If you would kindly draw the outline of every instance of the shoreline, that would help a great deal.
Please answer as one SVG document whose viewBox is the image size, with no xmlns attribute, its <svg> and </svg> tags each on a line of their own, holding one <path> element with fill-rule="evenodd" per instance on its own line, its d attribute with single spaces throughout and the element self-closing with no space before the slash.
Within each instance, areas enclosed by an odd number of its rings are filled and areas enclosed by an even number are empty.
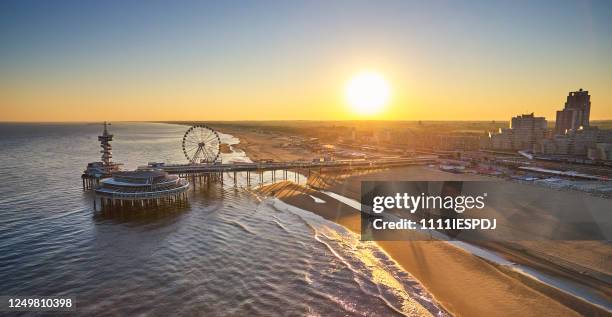
<svg viewBox="0 0 612 317">
<path fill-rule="evenodd" d="M 606 264 L 605 260 L 600 263 L 592 263 L 597 260 L 609 258 L 610 250 L 603 241 L 522 241 L 513 248 L 509 247 L 509 243 L 499 243 L 488 241 L 467 243 L 474 246 L 497 254 L 508 261 L 519 265 L 528 270 L 518 267 L 518 271 L 511 267 L 496 265 L 507 275 L 520 280 L 523 284 L 527 285 L 584 314 L 593 315 L 605 315 L 610 313 L 608 304 L 611 296 L 606 278 L 596 278 L 602 275 L 609 277 L 610 269 Z M 358 202 L 360 198 L 360 180 L 483 180 L 483 176 L 475 175 L 458 175 L 424 167 L 408 167 L 391 169 L 358 176 L 351 176 L 339 182 L 328 184 L 322 179 L 313 181 L 315 189 L 323 188 L 327 191 L 343 196 Z M 522 197 L 535 189 L 553 191 L 553 189 L 542 188 L 537 186 L 506 182 L 505 184 L 515 196 Z M 568 290 L 558 287 L 555 280 L 548 280 L 546 275 L 563 281 Z M 542 252 L 538 256 L 533 255 L 537 252 Z M 567 196 L 566 192 L 558 195 Z M 573 195 L 588 195 L 585 193 Z M 588 293 L 582 290 L 588 288 Z"/>
<path fill-rule="evenodd" d="M 484 259 L 443 241 L 376 241 L 377 245 L 404 269 L 418 280 L 444 309 L 455 315 L 475 316 L 506 315 L 536 316 L 546 314 L 552 314 L 565 316 L 582 314 L 597 315 L 605 315 L 610 313 L 605 308 L 589 302 L 527 275 Z M 324 194 L 290 182 L 281 182 L 264 186 L 258 189 L 262 194 L 276 197 L 289 204 L 316 214 L 339 224 L 353 232 L 360 234 L 360 219 L 358 211 Z M 247 156 L 254 160 L 307 160 L 321 156 L 311 152 L 303 151 L 296 153 L 296 149 L 283 146 L 288 136 L 277 131 L 265 131 L 251 127 L 229 126 L 214 127 L 239 139 L 240 143 L 231 146 L 245 152 Z M 321 188 L 359 201 L 359 189 L 355 190 L 355 182 L 359 177 L 353 173 L 352 180 L 328 183 L 327 180 L 309 180 L 308 184 L 315 188 Z M 484 246 L 479 246 L 498 253 L 508 260 L 528 262 L 532 259 L 521 250 L 511 250 L 502 246 Z M 326 207 L 329 203 L 313 203 L 314 197 L 326 201 L 335 201 L 333 208 Z M 383 173 L 389 170 L 384 170 L 369 174 Z M 602 295 L 609 298 L 609 294 Z M 540 268 L 549 269 L 545 266 Z"/>
<path fill-rule="evenodd" d="M 569 315 L 589 314 L 596 315 L 609 313 L 605 308 L 586 301 L 526 275 L 501 266 L 459 249 L 443 241 L 376 241 L 379 246 L 404 269 L 415 277 L 446 310 L 454 314 L 467 316 L 510 315 L 536 316 L 544 314 Z M 327 201 L 334 200 L 331 197 L 292 183 L 281 182 L 264 186 L 258 190 L 263 194 L 276 197 L 291 205 L 314 213 L 339 224 L 356 233 L 360 233 L 360 224 L 359 210 L 345 211 L 353 209 L 336 200 L 334 208 L 324 207 L 329 204 L 315 203 L 312 197 Z M 222 127 L 221 132 L 233 135 L 240 139 L 240 143 L 233 146 L 242 150 L 254 160 L 273 157 L 278 160 L 304 159 L 303 152 L 298 155 L 280 147 L 274 137 L 246 129 Z M 344 181 L 334 187 L 320 182 L 315 187 L 322 185 L 329 191 L 358 200 L 358 194 L 354 189 L 351 196 L 349 187 Z M 529 262 L 529 257 L 521 260 L 522 253 L 516 250 L 509 252 L 503 247 L 494 248 L 489 245 L 486 249 L 498 252 L 509 260 Z M 440 272 L 440 266 L 446 267 Z"/>
<path fill-rule="evenodd" d="M 523 241 L 519 248 L 508 246 L 513 243 L 500 243 L 496 241 L 447 241 L 448 244 L 465 251 L 490 263 L 508 275 L 519 280 L 526 285 L 585 315 L 606 315 L 610 313 L 610 290 L 605 277 L 606 273 L 587 268 L 576 262 L 571 269 L 551 259 L 530 254 L 535 249 L 532 245 L 549 248 L 545 251 L 557 251 L 574 253 L 574 257 L 598 252 L 606 245 L 599 241 Z M 325 194 L 337 199 L 353 207 L 358 213 L 359 207 L 359 196 L 355 199 L 346 197 L 346 185 L 340 189 L 336 188 L 320 191 Z M 567 250 L 567 243 L 573 248 L 580 247 L 582 252 Z M 598 272 L 601 278 L 594 277 L 593 271 Z M 606 271 L 608 267 L 602 267 L 601 271 Z M 558 262 L 565 259 L 555 258 Z M 587 273 L 581 270 L 591 270 Z"/>
<path fill-rule="evenodd" d="M 495 264 L 442 241 L 375 241 L 379 246 L 405 270 L 417 279 L 430 293 L 439 304 L 452 314 L 463 316 L 536 316 L 549 315 L 576 316 L 580 314 L 522 281 L 510 275 L 499 266 Z M 339 224 L 353 232 L 360 234 L 360 218 L 359 211 L 322 193 L 290 182 L 278 182 L 258 189 L 259 193 L 280 199 L 286 203 L 311 212 Z M 325 201 L 325 203 L 315 202 L 309 195 Z"/>
</svg>

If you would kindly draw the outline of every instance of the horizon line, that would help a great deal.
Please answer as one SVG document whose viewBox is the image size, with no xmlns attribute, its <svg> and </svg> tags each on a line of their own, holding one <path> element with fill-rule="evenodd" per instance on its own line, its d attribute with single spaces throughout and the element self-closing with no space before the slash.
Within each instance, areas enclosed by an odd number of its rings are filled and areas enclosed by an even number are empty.
<svg viewBox="0 0 612 317">
<path fill-rule="evenodd" d="M 510 122 L 512 119 L 426 119 L 404 120 L 380 119 L 255 119 L 233 120 L 205 120 L 198 119 L 194 120 L 82 120 L 66 121 L 62 120 L 54 121 L 31 121 L 9 120 L 0 121 L 1 124 L 8 123 L 89 123 L 116 122 L 127 123 L 131 122 L 144 123 L 174 123 L 197 122 L 215 122 L 219 123 L 228 122 L 360 122 L 358 121 L 367 122 L 441 122 Z M 612 121 L 612 117 L 607 119 L 593 119 L 589 122 Z M 545 119 L 549 122 L 556 122 L 556 120 L 551 120 Z"/>
</svg>

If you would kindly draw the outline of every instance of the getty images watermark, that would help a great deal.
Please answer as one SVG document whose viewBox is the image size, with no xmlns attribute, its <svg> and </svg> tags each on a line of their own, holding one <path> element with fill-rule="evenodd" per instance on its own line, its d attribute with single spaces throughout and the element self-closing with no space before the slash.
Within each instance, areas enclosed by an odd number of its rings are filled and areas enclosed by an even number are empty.
<svg viewBox="0 0 612 317">
<path fill-rule="evenodd" d="M 362 185 L 361 206 L 362 240 L 449 240 L 453 239 L 474 240 L 609 240 L 612 233 L 612 216 L 607 211 L 610 207 L 610 199 L 589 196 L 583 193 L 569 193 L 538 186 L 499 181 L 409 181 L 399 182 L 365 181 Z"/>
</svg>

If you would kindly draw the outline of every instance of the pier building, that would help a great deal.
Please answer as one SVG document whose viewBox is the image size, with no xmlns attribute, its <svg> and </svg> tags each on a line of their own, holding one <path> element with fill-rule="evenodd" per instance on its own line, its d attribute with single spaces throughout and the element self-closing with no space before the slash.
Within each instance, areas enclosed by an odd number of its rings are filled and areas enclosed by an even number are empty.
<svg viewBox="0 0 612 317">
<path fill-rule="evenodd" d="M 166 205 L 182 205 L 186 203 L 187 199 L 186 193 L 189 187 L 189 181 L 176 175 L 172 175 L 160 170 L 152 169 L 150 170 L 124 171 L 114 172 L 111 177 L 101 180 L 99 185 L 95 190 L 96 200 L 99 199 L 102 209 L 112 208 L 147 207 L 154 207 Z"/>
</svg>

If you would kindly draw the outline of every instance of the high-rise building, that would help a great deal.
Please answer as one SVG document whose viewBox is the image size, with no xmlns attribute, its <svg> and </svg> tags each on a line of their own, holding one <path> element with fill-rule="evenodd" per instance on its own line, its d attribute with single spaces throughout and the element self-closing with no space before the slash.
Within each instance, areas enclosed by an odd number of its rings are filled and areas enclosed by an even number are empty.
<svg viewBox="0 0 612 317">
<path fill-rule="evenodd" d="M 612 131 L 589 126 L 590 104 L 590 96 L 587 91 L 581 90 L 574 92 L 570 92 L 564 109 L 557 112 L 555 131 L 555 135 L 542 141 L 537 152 L 549 155 L 587 157 L 594 160 L 610 160 L 612 145 Z"/>
<path fill-rule="evenodd" d="M 533 113 L 529 114 L 524 114 L 512 118 L 510 128 L 504 129 L 500 129 L 500 133 L 492 134 L 490 144 L 492 148 L 504 150 L 534 150 L 535 145 L 539 143 L 546 136 L 547 122 L 544 117 L 535 117 Z"/>
<path fill-rule="evenodd" d="M 572 130 L 576 130 L 582 127 L 585 128 L 589 126 L 590 106 L 591 106 L 589 93 L 580 88 L 578 91 L 570 92 L 568 96 L 563 110 L 557 111 L 556 115 L 555 134 L 563 134 L 567 131 Z"/>
</svg>

